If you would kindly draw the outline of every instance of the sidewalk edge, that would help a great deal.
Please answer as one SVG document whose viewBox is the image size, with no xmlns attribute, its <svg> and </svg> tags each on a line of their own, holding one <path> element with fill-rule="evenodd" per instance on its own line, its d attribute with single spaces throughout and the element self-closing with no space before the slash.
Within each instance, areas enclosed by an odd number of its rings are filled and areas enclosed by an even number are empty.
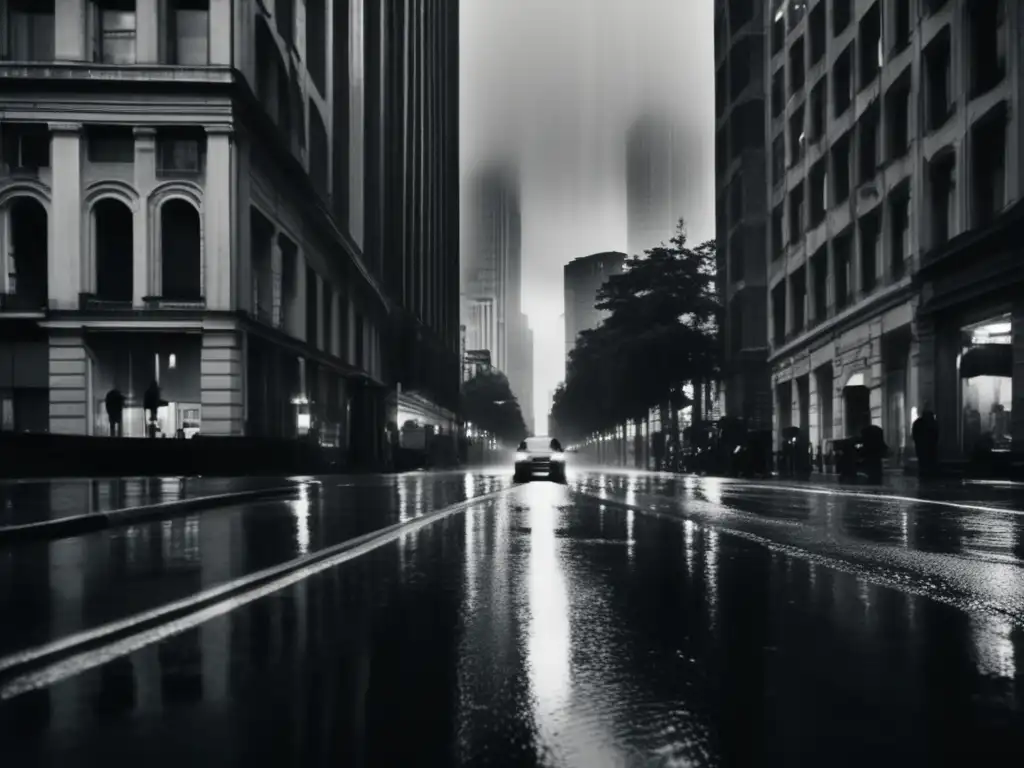
<svg viewBox="0 0 1024 768">
<path fill-rule="evenodd" d="M 202 511 L 249 501 L 256 501 L 297 495 L 304 484 L 296 483 L 291 485 L 210 495 L 95 513 L 65 517 L 33 523 L 0 527 L 0 545 L 12 542 L 45 539 L 59 539 L 139 522 L 169 518 L 191 512 Z"/>
</svg>

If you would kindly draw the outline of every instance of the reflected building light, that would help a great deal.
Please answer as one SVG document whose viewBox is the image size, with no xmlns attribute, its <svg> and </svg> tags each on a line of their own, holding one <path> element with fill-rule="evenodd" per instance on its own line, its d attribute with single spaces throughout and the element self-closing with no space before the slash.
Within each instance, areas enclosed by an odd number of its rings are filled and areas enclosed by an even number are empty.
<svg viewBox="0 0 1024 768">
<path fill-rule="evenodd" d="M 464 480 L 464 490 L 465 498 L 468 499 L 472 498 L 474 494 L 475 482 L 475 477 L 473 473 L 466 473 Z"/>
<path fill-rule="evenodd" d="M 478 588 L 477 581 L 476 532 L 477 522 L 477 508 L 471 506 L 464 512 L 465 524 L 464 538 L 465 550 L 466 606 L 466 617 L 474 614 L 477 601 L 477 592 Z"/>
<path fill-rule="evenodd" d="M 705 539 L 705 580 L 708 600 L 709 620 L 709 626 L 713 632 L 717 631 L 718 601 L 719 548 L 719 533 L 708 527 Z"/>
<path fill-rule="evenodd" d="M 627 556 L 630 563 L 632 564 L 634 558 L 635 544 L 635 512 L 632 508 L 627 511 Z"/>
<path fill-rule="evenodd" d="M 1013 639 L 1014 625 L 1010 620 L 988 616 L 971 616 L 971 632 L 973 644 L 973 654 L 980 674 L 989 677 L 998 677 L 1013 681 L 1017 676 L 1017 669 Z"/>
<path fill-rule="evenodd" d="M 683 523 L 684 539 L 684 558 L 688 575 L 692 580 L 695 570 L 695 545 L 697 526 L 693 520 L 687 519 Z"/>
<path fill-rule="evenodd" d="M 559 556 L 556 528 L 560 517 L 554 496 L 546 491 L 557 489 L 546 484 L 528 487 L 530 516 L 529 601 L 530 613 L 527 650 L 530 685 L 533 693 L 534 717 L 537 724 L 540 747 L 550 747 L 558 741 L 566 710 L 571 700 L 571 642 L 568 599 L 562 563 Z"/>
<path fill-rule="evenodd" d="M 298 554 L 303 555 L 309 553 L 310 543 L 310 528 L 309 524 L 310 508 L 310 502 L 308 494 L 302 494 L 293 504 L 293 513 L 295 520 L 296 530 L 295 534 L 296 540 L 296 546 Z"/>
<path fill-rule="evenodd" d="M 415 497 L 414 507 L 415 513 L 415 517 L 421 517 L 424 513 L 425 505 L 424 482 L 423 474 L 416 476 Z"/>
<path fill-rule="evenodd" d="M 698 483 L 697 479 L 693 476 L 687 475 L 683 480 L 683 488 L 687 493 L 691 493 L 698 487 Z"/>
<path fill-rule="evenodd" d="M 404 523 L 408 521 L 410 517 L 409 510 L 409 504 L 407 484 L 408 480 L 404 478 L 400 478 L 398 484 L 397 490 L 398 496 L 398 502 L 399 522 Z"/>
<path fill-rule="evenodd" d="M 722 491 L 723 483 L 717 478 L 708 477 L 702 479 L 702 490 L 707 501 L 717 506 L 722 506 Z"/>
<path fill-rule="evenodd" d="M 858 582 L 858 595 L 863 606 L 866 618 L 871 616 L 872 600 L 872 585 L 865 580 L 861 579 Z"/>
<path fill-rule="evenodd" d="M 910 525 L 909 518 L 909 511 L 906 505 L 903 505 L 900 511 L 901 542 L 904 548 L 909 548 L 909 529 Z"/>
</svg>

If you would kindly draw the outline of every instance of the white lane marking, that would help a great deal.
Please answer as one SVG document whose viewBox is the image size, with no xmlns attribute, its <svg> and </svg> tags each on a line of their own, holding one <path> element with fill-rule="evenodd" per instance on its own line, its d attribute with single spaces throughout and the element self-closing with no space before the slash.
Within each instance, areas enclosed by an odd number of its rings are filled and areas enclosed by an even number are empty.
<svg viewBox="0 0 1024 768">
<path fill-rule="evenodd" d="M 517 488 L 508 487 L 434 511 L 426 516 L 365 535 L 368 540 L 352 546 L 358 538 L 312 554 L 304 559 L 316 561 L 304 567 L 293 560 L 161 607 L 35 648 L 0 659 L 0 671 L 93 641 L 142 623 L 207 601 L 279 572 L 284 574 L 269 583 L 203 608 L 195 612 L 93 650 L 84 652 L 13 679 L 0 688 L 0 700 L 8 699 L 25 692 L 50 685 L 98 666 L 171 636 L 185 631 L 316 574 L 368 553 L 442 519 L 479 504 L 486 504 Z M 324 554 L 342 546 L 343 551 L 333 555 Z"/>
</svg>

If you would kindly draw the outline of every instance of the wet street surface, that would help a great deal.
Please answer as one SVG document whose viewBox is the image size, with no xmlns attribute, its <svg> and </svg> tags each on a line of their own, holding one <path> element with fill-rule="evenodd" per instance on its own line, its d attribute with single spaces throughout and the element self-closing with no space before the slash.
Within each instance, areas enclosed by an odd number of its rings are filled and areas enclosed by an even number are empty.
<svg viewBox="0 0 1024 768">
<path fill-rule="evenodd" d="M 319 492 L 293 501 L 268 501 L 70 539 L 0 548 L 0 658 L 98 627 L 399 522 L 419 529 L 389 529 L 322 570 L 299 570 L 292 581 L 168 627 L 142 630 L 122 643 L 93 642 L 51 668 L 0 673 L 0 764 L 13 766 L 152 765 L 530 766 L 701 765 L 711 766 L 1024 765 L 1024 488 L 957 484 L 873 489 L 752 483 L 610 471 L 571 473 L 567 487 L 543 482 L 513 487 L 509 471 L 325 480 Z M 488 499 L 446 515 L 448 505 L 486 494 Z"/>
</svg>

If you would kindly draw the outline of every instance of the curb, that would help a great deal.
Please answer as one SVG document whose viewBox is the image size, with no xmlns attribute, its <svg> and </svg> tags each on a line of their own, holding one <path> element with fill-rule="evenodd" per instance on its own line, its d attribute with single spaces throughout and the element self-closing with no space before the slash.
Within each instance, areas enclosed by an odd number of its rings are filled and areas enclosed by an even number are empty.
<svg viewBox="0 0 1024 768">
<path fill-rule="evenodd" d="M 202 511 L 249 501 L 258 501 L 297 495 L 305 484 L 295 484 L 276 488 L 258 489 L 197 497 L 154 504 L 59 518 L 35 523 L 0 527 L 0 545 L 12 542 L 43 539 L 59 539 L 131 524 L 138 522 L 169 518 L 196 511 Z"/>
<path fill-rule="evenodd" d="M 260 589 L 307 569 L 330 567 L 333 560 L 363 546 L 373 547 L 375 541 L 401 531 L 414 532 L 438 520 L 466 510 L 477 505 L 491 503 L 503 495 L 514 492 L 515 488 L 504 488 L 455 503 L 404 522 L 398 522 L 366 533 L 296 559 L 275 565 L 202 592 L 121 620 L 40 646 L 0 658 L 0 700 L 8 699 L 30 689 L 23 686 L 19 679 L 56 664 L 65 664 L 79 654 L 114 643 L 129 641 L 132 637 L 159 627 L 164 627 Z"/>
</svg>

